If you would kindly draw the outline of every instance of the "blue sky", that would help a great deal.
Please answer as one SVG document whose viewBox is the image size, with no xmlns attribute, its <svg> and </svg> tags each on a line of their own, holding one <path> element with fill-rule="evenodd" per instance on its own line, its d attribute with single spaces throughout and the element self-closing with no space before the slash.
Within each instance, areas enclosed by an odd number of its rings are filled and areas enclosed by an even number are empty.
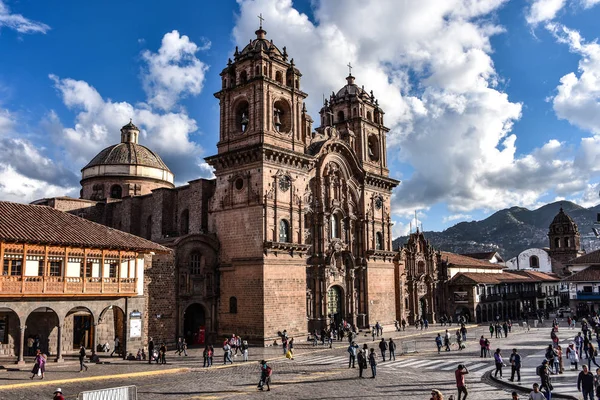
<svg viewBox="0 0 600 400">
<path fill-rule="evenodd" d="M 78 195 L 79 170 L 99 150 L 119 140 L 119 128 L 131 119 L 144 130 L 140 142 L 157 151 L 174 171 L 177 183 L 212 174 L 202 158 L 215 153 L 218 130 L 218 101 L 212 96 L 220 87 L 219 74 L 236 45 L 243 47 L 253 36 L 262 12 L 268 35 L 280 48 L 284 46 L 303 73 L 303 88 L 309 93 L 308 110 L 316 121 L 323 93 L 335 92 L 344 84 L 349 60 L 358 84 L 375 93 L 386 112 L 386 123 L 391 128 L 388 151 L 392 176 L 403 181 L 392 197 L 396 235 L 406 232 L 416 209 L 425 230 L 441 230 L 463 220 L 481 219 L 501 208 L 517 205 L 533 208 L 550 201 L 567 198 L 587 207 L 599 203 L 600 111 L 600 27 L 600 0 L 466 1 L 332 0 L 328 1 L 248 0 L 210 2 L 186 1 L 160 2 L 156 1 L 48 2 L 25 0 L 0 0 L 0 199 L 27 202 L 45 196 Z"/>
</svg>

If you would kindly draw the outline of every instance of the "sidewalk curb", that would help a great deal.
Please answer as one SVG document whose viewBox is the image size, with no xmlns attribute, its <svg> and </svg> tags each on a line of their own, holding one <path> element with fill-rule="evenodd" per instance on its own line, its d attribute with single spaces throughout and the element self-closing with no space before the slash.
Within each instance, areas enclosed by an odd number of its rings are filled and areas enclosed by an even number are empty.
<svg viewBox="0 0 600 400">
<path fill-rule="evenodd" d="M 492 371 L 489 371 L 484 374 L 484 378 L 488 378 L 492 381 L 501 386 L 505 386 L 509 388 L 517 390 L 521 392 L 527 393 L 531 392 L 531 388 L 519 385 L 512 382 L 496 378 L 492 375 Z M 578 398 L 571 395 L 564 394 L 552 392 L 552 398 L 557 398 L 574 400 L 578 400 Z"/>
</svg>

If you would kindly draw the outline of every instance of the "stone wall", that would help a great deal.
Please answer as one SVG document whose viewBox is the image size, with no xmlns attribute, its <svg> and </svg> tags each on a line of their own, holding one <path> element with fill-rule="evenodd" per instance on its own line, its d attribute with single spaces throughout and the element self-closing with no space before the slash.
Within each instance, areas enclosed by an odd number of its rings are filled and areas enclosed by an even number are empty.
<svg viewBox="0 0 600 400">
<path fill-rule="evenodd" d="M 367 268 L 367 282 L 368 304 L 368 323 L 373 326 L 377 321 L 381 324 L 392 324 L 396 317 L 396 310 L 394 274 L 394 267 L 391 260 L 384 261 L 380 260 L 369 260 Z"/>
<path fill-rule="evenodd" d="M 148 336 L 153 338 L 155 343 L 163 341 L 168 344 L 173 344 L 176 339 L 178 320 L 177 305 L 178 301 L 177 296 L 177 290 L 176 271 L 174 257 L 171 253 L 166 255 L 154 255 L 150 266 L 146 265 L 145 275 L 146 279 L 147 307 Z"/>
</svg>

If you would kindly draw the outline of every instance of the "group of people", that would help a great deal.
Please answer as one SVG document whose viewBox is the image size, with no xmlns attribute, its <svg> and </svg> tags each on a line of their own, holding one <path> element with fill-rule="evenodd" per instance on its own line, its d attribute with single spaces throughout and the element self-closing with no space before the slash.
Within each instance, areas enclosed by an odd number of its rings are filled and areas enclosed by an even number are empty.
<svg viewBox="0 0 600 400">
<path fill-rule="evenodd" d="M 495 338 L 502 338 L 502 337 L 506 338 L 512 329 L 512 322 L 510 319 L 500 323 L 498 319 L 495 323 L 490 323 L 489 327 L 490 337 L 491 339 L 495 333 Z"/>
<path fill-rule="evenodd" d="M 437 345 L 438 354 L 440 354 L 442 347 L 445 347 L 445 351 L 451 351 L 451 340 L 452 336 L 447 328 L 444 335 L 443 338 L 439 332 L 435 338 L 436 347 Z M 461 324 L 460 328 L 456 329 L 455 335 L 457 346 L 457 350 L 463 350 L 465 347 L 465 343 L 467 339 L 467 329 L 465 325 Z"/>
</svg>

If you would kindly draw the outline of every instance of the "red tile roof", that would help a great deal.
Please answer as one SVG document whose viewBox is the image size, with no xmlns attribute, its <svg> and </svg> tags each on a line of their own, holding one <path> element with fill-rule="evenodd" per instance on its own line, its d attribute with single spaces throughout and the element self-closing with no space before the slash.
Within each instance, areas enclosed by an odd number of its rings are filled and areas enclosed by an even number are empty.
<svg viewBox="0 0 600 400">
<path fill-rule="evenodd" d="M 600 265 L 593 265 L 566 278 L 562 281 L 577 282 L 600 282 Z"/>
<path fill-rule="evenodd" d="M 573 259 L 567 262 L 566 261 L 566 265 L 588 265 L 599 264 L 600 266 L 600 250 L 596 250 L 596 251 L 591 252 Z"/>
<path fill-rule="evenodd" d="M 140 237 L 114 229 L 105 226 L 50 207 L 0 201 L 0 241 L 8 242 L 31 243 L 50 245 L 72 246 L 102 249 L 134 250 L 140 252 L 151 252 L 166 253 L 172 250 Z"/>
<path fill-rule="evenodd" d="M 537 271 L 515 271 L 505 272 L 507 271 L 499 273 L 488 273 L 462 272 L 458 273 L 451 279 L 451 283 L 458 280 L 467 279 L 476 283 L 493 284 L 527 282 L 550 282 L 559 281 L 560 279 L 553 274 L 548 274 Z"/>
<path fill-rule="evenodd" d="M 470 257 L 449 252 L 441 251 L 441 257 L 442 261 L 447 261 L 450 266 L 461 267 L 465 267 L 495 269 L 503 269 L 506 267 L 496 264 Z"/>
</svg>

